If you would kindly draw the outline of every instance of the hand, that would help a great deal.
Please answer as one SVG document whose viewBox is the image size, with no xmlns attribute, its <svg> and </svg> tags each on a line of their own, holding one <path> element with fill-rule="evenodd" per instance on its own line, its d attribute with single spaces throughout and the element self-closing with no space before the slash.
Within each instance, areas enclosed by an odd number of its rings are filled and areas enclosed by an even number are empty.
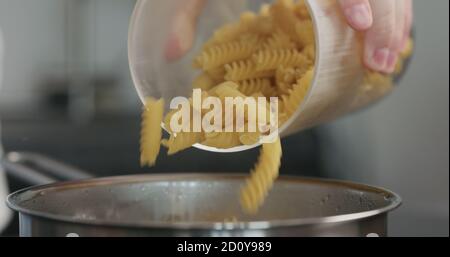
<svg viewBox="0 0 450 257">
<path fill-rule="evenodd" d="M 413 8 L 412 0 L 339 0 L 341 6 L 344 14 L 350 26 L 356 30 L 365 33 L 364 62 L 367 67 L 373 70 L 386 73 L 390 73 L 394 72 L 397 61 L 399 57 L 399 53 L 404 49 L 410 36 L 413 19 Z"/>
<path fill-rule="evenodd" d="M 404 48 L 410 36 L 413 18 L 413 13 L 412 0 L 338 0 L 350 26 L 356 30 L 365 33 L 364 63 L 369 68 L 376 71 L 388 73 L 393 72 L 400 53 Z M 167 60 L 172 61 L 182 57 L 192 46 L 194 42 L 195 29 L 197 20 L 204 5 L 207 0 L 183 0 L 178 12 L 174 19 L 168 42 L 166 46 L 165 55 Z"/>
<path fill-rule="evenodd" d="M 178 9 L 175 14 L 169 35 L 167 43 L 166 42 L 165 56 L 168 61 L 173 61 L 178 59 L 182 57 L 186 52 L 190 50 L 194 43 L 194 38 L 197 20 L 205 4 L 206 0 L 180 0 L 180 4 Z"/>
</svg>

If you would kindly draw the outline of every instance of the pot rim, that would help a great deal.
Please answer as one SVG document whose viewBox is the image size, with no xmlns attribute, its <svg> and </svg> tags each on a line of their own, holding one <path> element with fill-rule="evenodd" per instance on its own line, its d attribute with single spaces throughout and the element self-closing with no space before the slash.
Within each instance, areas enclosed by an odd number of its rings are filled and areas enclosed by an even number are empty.
<svg viewBox="0 0 450 257">
<path fill-rule="evenodd" d="M 387 213 L 396 209 L 401 205 L 402 201 L 401 197 L 397 194 L 389 190 L 364 184 L 343 181 L 339 180 L 308 178 L 285 176 L 279 178 L 278 181 L 283 181 L 300 183 L 330 185 L 385 195 L 389 199 L 390 203 L 382 208 L 361 212 L 324 217 L 312 218 L 298 218 L 282 220 L 262 221 L 234 222 L 181 222 L 145 221 L 127 222 L 100 220 L 102 219 L 87 220 L 77 219 L 67 215 L 62 215 L 49 213 L 42 211 L 31 210 L 20 206 L 21 202 L 18 200 L 22 194 L 31 191 L 57 190 L 92 186 L 126 184 L 130 184 L 137 182 L 175 181 L 192 179 L 201 180 L 242 180 L 247 176 L 232 174 L 194 174 L 178 174 L 136 175 L 109 177 L 66 182 L 62 182 L 26 188 L 11 194 L 7 197 L 7 205 L 12 209 L 20 213 L 56 221 L 87 225 L 95 225 L 99 226 L 152 229 L 172 229 L 189 230 L 193 229 L 206 230 L 272 229 L 270 228 L 302 226 L 346 222 L 359 220 Z"/>
</svg>

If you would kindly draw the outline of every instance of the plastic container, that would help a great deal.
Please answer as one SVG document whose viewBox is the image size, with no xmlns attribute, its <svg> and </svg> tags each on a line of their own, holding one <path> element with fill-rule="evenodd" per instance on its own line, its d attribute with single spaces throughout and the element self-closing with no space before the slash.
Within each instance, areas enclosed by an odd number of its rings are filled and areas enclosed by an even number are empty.
<svg viewBox="0 0 450 257">
<path fill-rule="evenodd" d="M 337 1 L 333 0 L 306 0 L 315 28 L 316 46 L 316 52 L 315 75 L 306 100 L 299 107 L 296 113 L 279 130 L 282 137 L 288 136 L 308 128 L 327 122 L 364 107 L 379 100 L 393 89 L 393 84 L 388 82 L 375 85 L 368 84 L 365 79 L 366 71 L 362 64 L 362 43 L 357 33 L 348 26 L 343 17 Z M 149 0 L 138 0 L 131 20 L 129 38 L 129 59 L 133 81 L 142 100 L 149 96 L 166 99 L 167 108 L 171 99 L 178 96 L 190 96 L 192 92 L 191 82 L 197 73 L 192 67 L 193 58 L 218 27 L 238 20 L 242 12 L 250 10 L 257 12 L 262 4 L 273 2 L 258 0 L 208 0 L 198 24 L 195 46 L 181 59 L 173 64 L 164 59 L 164 45 L 167 40 L 170 22 L 175 12 L 179 0 L 167 0 L 163 1 Z M 242 146 L 225 150 L 212 148 L 198 144 L 194 146 L 208 151 L 225 152 L 235 152 L 245 150 L 256 146 Z"/>
</svg>

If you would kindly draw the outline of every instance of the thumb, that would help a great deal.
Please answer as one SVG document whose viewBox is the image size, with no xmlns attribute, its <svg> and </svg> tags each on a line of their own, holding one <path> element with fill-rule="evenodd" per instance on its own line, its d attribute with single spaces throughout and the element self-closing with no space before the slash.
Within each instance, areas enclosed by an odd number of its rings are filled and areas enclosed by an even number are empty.
<svg viewBox="0 0 450 257">
<path fill-rule="evenodd" d="M 165 47 L 165 58 L 169 61 L 174 61 L 180 58 L 187 52 L 191 49 L 194 43 L 196 23 L 203 7 L 205 3 L 205 0 L 182 0 L 175 14 L 175 16 L 170 27 L 168 38 Z"/>
</svg>

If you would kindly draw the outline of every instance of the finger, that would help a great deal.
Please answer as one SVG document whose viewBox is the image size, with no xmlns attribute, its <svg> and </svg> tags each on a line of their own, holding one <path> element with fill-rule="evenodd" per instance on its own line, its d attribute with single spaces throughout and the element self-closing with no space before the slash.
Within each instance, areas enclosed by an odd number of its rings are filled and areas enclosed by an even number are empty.
<svg viewBox="0 0 450 257">
<path fill-rule="evenodd" d="M 396 2 L 400 0 L 370 0 L 374 22 L 372 27 L 367 32 L 365 36 L 365 46 L 364 61 L 367 67 L 376 71 L 390 73 L 390 66 L 396 61 L 397 55 L 397 51 L 395 47 L 396 26 L 397 22 L 396 17 Z"/>
<path fill-rule="evenodd" d="M 405 0 L 405 25 L 403 33 L 403 37 L 401 45 L 401 50 L 404 50 L 411 35 L 412 26 L 413 22 L 413 15 L 414 17 L 413 10 L 413 4 L 412 0 Z"/>
<path fill-rule="evenodd" d="M 387 63 L 386 67 L 385 72 L 390 73 L 394 72 L 399 56 L 400 52 L 402 49 L 402 43 L 404 35 L 405 23 L 405 12 L 406 14 L 405 5 L 405 0 L 395 0 L 395 24 L 394 35 L 389 47 L 391 51 Z"/>
<path fill-rule="evenodd" d="M 350 26 L 356 30 L 361 31 L 367 30 L 372 26 L 373 22 L 372 10 L 370 5 L 369 0 L 339 0 L 340 5 L 347 20 Z"/>
<path fill-rule="evenodd" d="M 194 39 L 195 31 L 197 20 L 205 3 L 205 0 L 183 0 L 177 10 L 170 29 L 165 49 L 165 56 L 168 61 L 173 61 L 180 58 L 187 52 L 191 49 L 194 43 Z"/>
</svg>

